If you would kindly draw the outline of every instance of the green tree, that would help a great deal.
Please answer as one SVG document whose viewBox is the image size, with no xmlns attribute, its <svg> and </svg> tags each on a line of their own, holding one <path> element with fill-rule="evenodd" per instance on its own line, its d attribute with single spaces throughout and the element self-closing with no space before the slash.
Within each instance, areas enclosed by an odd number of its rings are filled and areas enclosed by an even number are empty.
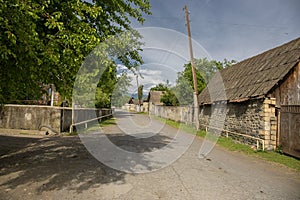
<svg viewBox="0 0 300 200">
<path fill-rule="evenodd" d="M 170 88 L 167 87 L 169 86 L 162 83 L 160 83 L 154 87 L 149 90 L 154 91 L 166 91 Z"/>
<path fill-rule="evenodd" d="M 195 59 L 195 66 L 196 70 L 198 70 L 203 78 L 204 78 L 205 84 L 207 84 L 216 72 L 232 65 L 236 63 L 236 61 L 234 60 L 228 61 L 230 60 L 224 59 L 223 62 L 214 60 L 210 60 L 210 61 L 206 58 L 202 58 L 204 59 Z"/>
<path fill-rule="evenodd" d="M 193 103 L 193 99 L 194 85 L 191 64 L 189 63 L 184 66 L 184 70 L 178 74 L 176 82 L 176 86 L 172 90 L 172 94 L 167 94 L 164 101 L 168 103 L 172 102 L 175 106 L 177 101 L 167 100 L 168 97 L 174 99 L 174 95 L 176 97 L 180 105 L 188 105 Z M 206 57 L 203 59 L 195 59 L 195 63 L 196 75 L 198 94 L 204 89 L 209 81 L 217 71 L 230 66 L 237 62 L 233 60 L 229 61 L 226 59 L 222 62 L 214 60 L 209 61 Z"/>
<path fill-rule="evenodd" d="M 189 63 L 184 66 L 184 70 L 183 71 L 178 73 L 176 82 L 176 86 L 174 88 L 174 93 L 177 98 L 180 105 L 188 105 L 193 103 L 193 99 L 194 85 L 192 71 L 191 64 Z M 198 92 L 199 94 L 206 86 L 205 80 L 199 70 L 196 69 L 196 76 Z"/>
<path fill-rule="evenodd" d="M 174 90 L 174 93 L 178 99 L 178 101 L 180 104 L 181 105 L 188 105 L 193 103 L 193 95 L 194 91 L 193 87 L 193 83 L 192 83 L 185 78 L 182 74 L 178 74 L 178 77 L 176 81 L 176 85 L 173 90 Z"/>
<path fill-rule="evenodd" d="M 194 87 L 193 77 L 191 64 L 189 63 L 184 66 L 184 68 L 183 72 L 179 72 L 177 77 L 176 84 L 179 85 L 183 82 L 188 82 L 191 88 L 193 89 Z M 202 74 L 201 74 L 200 70 L 197 69 L 198 67 L 197 65 L 196 69 L 196 77 L 198 93 L 200 93 L 206 86 L 206 84 Z"/>
<path fill-rule="evenodd" d="M 116 107 L 120 107 L 126 103 L 127 103 L 130 98 L 130 97 L 128 94 L 128 87 L 132 85 L 131 84 L 132 78 L 127 75 L 127 73 L 122 73 L 117 79 L 117 84 L 116 82 L 115 88 L 112 94 L 111 103 L 112 105 Z"/>
<path fill-rule="evenodd" d="M 138 88 L 138 96 L 139 104 L 141 105 L 142 104 L 143 92 L 143 85 L 140 85 Z"/>
<path fill-rule="evenodd" d="M 174 92 L 175 87 L 171 87 L 169 84 L 169 82 L 168 80 L 166 84 L 160 83 L 158 84 L 154 87 L 149 90 L 152 91 L 165 91 L 165 92 L 161 97 L 160 101 L 166 106 L 178 106 L 179 104 L 178 98 L 177 97 Z"/>
<path fill-rule="evenodd" d="M 172 89 L 168 89 L 165 94 L 163 94 L 160 100 L 163 104 L 163 105 L 168 106 L 178 106 L 180 105 L 178 99 L 176 95 Z"/>
<path fill-rule="evenodd" d="M 112 65 L 111 67 L 106 68 L 104 72 L 100 78 L 96 89 L 95 98 L 95 105 L 90 105 L 90 107 L 96 106 L 94 107 L 98 108 L 110 108 L 111 104 L 111 99 L 113 91 L 117 81 L 116 69 L 116 65 Z"/>
<path fill-rule="evenodd" d="M 17 0 L 0 0 L 0 29 L 1 33 L 0 42 L 0 58 L 1 62 L 0 67 L 0 100 L 3 102 L 9 102 L 15 99 L 36 99 L 40 97 L 40 87 L 42 83 L 53 83 L 62 96 L 69 97 L 72 95 L 72 89 L 76 74 L 81 64 L 85 58 L 95 46 L 109 37 L 128 30 L 133 31 L 130 25 L 132 20 L 136 20 L 142 24 L 144 21 L 143 14 L 150 14 L 150 6 L 148 0 L 113 0 L 109 1 L 95 0 L 91 3 L 84 0 L 72 0 L 68 1 L 50 0 L 45 1 L 33 0 L 29 1 Z M 142 61 L 138 54 L 137 50 L 127 52 L 123 55 L 119 55 L 119 60 L 129 68 L 137 66 L 131 60 L 135 60 L 140 64 Z"/>
</svg>

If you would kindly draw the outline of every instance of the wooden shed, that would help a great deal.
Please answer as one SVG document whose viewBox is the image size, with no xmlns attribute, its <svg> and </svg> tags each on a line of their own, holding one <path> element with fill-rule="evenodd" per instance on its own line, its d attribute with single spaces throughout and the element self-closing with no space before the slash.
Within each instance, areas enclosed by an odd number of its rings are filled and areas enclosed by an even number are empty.
<svg viewBox="0 0 300 200">
<path fill-rule="evenodd" d="M 227 114 L 225 122 L 225 129 L 253 136 L 264 140 L 267 148 L 272 149 L 282 147 L 284 152 L 300 158 L 300 59 L 300 37 L 294 40 L 233 65 L 220 71 L 220 77 L 214 76 L 208 85 L 199 96 L 200 112 L 200 123 L 204 124 L 208 122 L 208 119 L 214 111 L 209 110 L 212 105 L 218 102 L 226 102 L 227 106 L 226 110 Z M 220 92 L 220 89 L 224 89 L 225 93 Z"/>
</svg>

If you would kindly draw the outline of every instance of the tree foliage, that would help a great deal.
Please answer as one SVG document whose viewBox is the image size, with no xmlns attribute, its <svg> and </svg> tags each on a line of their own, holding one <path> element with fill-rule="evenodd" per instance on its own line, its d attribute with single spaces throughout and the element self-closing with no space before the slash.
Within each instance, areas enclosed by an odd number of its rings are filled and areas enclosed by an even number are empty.
<svg viewBox="0 0 300 200">
<path fill-rule="evenodd" d="M 170 88 L 167 87 L 169 86 L 162 83 L 160 83 L 154 87 L 153 87 L 149 90 L 154 91 L 166 91 Z"/>
<path fill-rule="evenodd" d="M 176 84 L 179 87 L 184 83 L 186 82 L 189 83 L 189 87 L 193 89 L 194 89 L 194 84 L 192 70 L 191 64 L 189 63 L 184 66 L 184 68 L 183 72 L 179 72 L 177 77 Z M 201 73 L 198 69 L 200 66 L 196 66 L 196 71 L 195 69 L 196 74 L 197 88 L 198 93 L 200 93 L 206 86 L 206 84 L 202 74 Z M 186 85 L 185 83 L 184 85 Z"/>
<path fill-rule="evenodd" d="M 1 32 L 0 43 L 0 58 L 1 62 L 0 67 L 0 100 L 3 102 L 9 102 L 15 99 L 35 99 L 40 97 L 40 87 L 42 83 L 53 83 L 62 96 L 70 98 L 76 74 L 81 64 L 90 51 L 101 42 L 113 35 L 120 33 L 126 30 L 131 31 L 130 22 L 134 19 L 141 23 L 144 22 L 143 14 L 150 14 L 150 6 L 148 0 L 113 0 L 109 1 L 95 0 L 91 3 L 83 0 L 71 0 L 67 1 L 53 0 L 48 0 L 44 1 L 36 0 L 25 1 L 21 0 L 0 0 L 0 28 Z M 134 67 L 131 60 L 142 62 L 137 51 L 129 51 L 118 59 L 128 67 Z"/>
<path fill-rule="evenodd" d="M 210 61 L 206 58 L 202 58 L 204 59 L 195 59 L 195 66 L 196 70 L 200 73 L 204 80 L 205 84 L 207 84 L 216 72 L 227 67 L 231 66 L 231 65 L 236 63 L 236 61 L 234 60 L 228 61 L 230 60 L 224 59 L 222 63 L 222 61 L 210 60 Z"/>
<path fill-rule="evenodd" d="M 151 90 L 168 91 L 162 96 L 161 101 L 166 105 L 172 106 L 185 105 L 189 105 L 193 103 L 193 99 L 194 87 L 192 71 L 191 64 L 189 63 L 184 66 L 184 70 L 178 73 L 175 87 L 168 87 L 163 84 L 159 84 L 155 87 Z M 203 89 L 204 89 L 209 81 L 217 71 L 230 66 L 237 62 L 233 60 L 229 61 L 226 59 L 222 62 L 214 60 L 209 61 L 209 60 L 205 58 L 203 59 L 195 59 L 196 76 L 197 84 L 197 90 L 199 95 Z"/>
<path fill-rule="evenodd" d="M 96 88 L 95 99 L 95 105 L 90 105 L 91 107 L 95 106 L 97 108 L 109 108 L 111 105 L 111 97 L 115 87 L 117 80 L 116 71 L 116 67 L 117 66 L 113 65 L 110 67 L 106 68 L 104 72 L 99 80 L 98 84 Z"/>
<path fill-rule="evenodd" d="M 140 85 L 138 88 L 138 96 L 139 104 L 141 105 L 142 104 L 143 92 L 143 85 Z"/>
<path fill-rule="evenodd" d="M 132 78 L 127 75 L 127 73 L 122 73 L 117 79 L 117 84 L 116 82 L 115 88 L 112 94 L 111 102 L 111 106 L 112 105 L 116 107 L 120 107 L 126 103 L 127 103 L 130 98 L 130 97 L 128 94 L 128 87 L 132 85 L 131 84 Z"/>
<path fill-rule="evenodd" d="M 169 106 L 179 106 L 179 104 L 180 106 L 179 101 L 177 97 L 172 88 L 171 88 L 167 90 L 166 89 L 166 93 L 162 95 L 161 99 L 159 100 L 164 104 L 162 105 Z"/>
<path fill-rule="evenodd" d="M 175 106 L 179 105 L 179 102 L 173 90 L 174 90 L 174 87 L 172 87 L 169 85 L 169 81 L 167 81 L 167 84 L 160 83 L 156 85 L 157 86 L 151 88 L 150 91 L 163 91 L 165 92 L 161 97 L 160 101 L 166 106 Z"/>
</svg>

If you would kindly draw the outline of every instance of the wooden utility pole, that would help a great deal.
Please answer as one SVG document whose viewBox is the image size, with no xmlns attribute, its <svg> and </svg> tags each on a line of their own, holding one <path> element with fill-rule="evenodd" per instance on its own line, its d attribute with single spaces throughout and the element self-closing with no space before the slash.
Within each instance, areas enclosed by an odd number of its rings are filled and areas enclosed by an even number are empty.
<svg viewBox="0 0 300 200">
<path fill-rule="evenodd" d="M 139 86 L 138 77 L 138 73 L 136 76 L 137 88 L 137 92 L 139 104 L 138 107 L 138 113 L 140 111 L 141 101 L 139 98 Z"/>
<path fill-rule="evenodd" d="M 194 63 L 193 51 L 192 46 L 191 32 L 190 27 L 189 14 L 187 6 L 185 4 L 184 11 L 185 9 L 186 18 L 186 22 L 188 34 L 189 45 L 190 55 L 191 64 L 193 77 L 194 89 L 194 108 L 195 122 L 196 128 L 198 131 L 199 127 L 199 111 L 198 94 L 197 80 L 196 73 Z"/>
</svg>

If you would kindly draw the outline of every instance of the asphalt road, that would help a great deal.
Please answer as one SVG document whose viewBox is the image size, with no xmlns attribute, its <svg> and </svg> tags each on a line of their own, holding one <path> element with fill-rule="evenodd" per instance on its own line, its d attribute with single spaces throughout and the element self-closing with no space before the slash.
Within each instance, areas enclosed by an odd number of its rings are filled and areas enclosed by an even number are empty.
<svg viewBox="0 0 300 200">
<path fill-rule="evenodd" d="M 175 199 L 300 199 L 300 173 L 286 167 L 236 152 L 230 152 L 216 145 L 207 156 L 199 158 L 199 153 L 203 140 L 163 124 L 145 115 L 120 112 L 116 112 L 117 123 L 101 128 L 101 134 L 96 131 L 79 137 L 53 137 L 9 136 L 2 134 L 0 138 L 1 150 L 0 199 L 126 199 L 130 200 Z M 101 146 L 104 137 L 108 138 L 121 151 L 120 156 L 107 152 L 107 146 Z M 100 163 L 95 157 L 101 160 Z"/>
</svg>

